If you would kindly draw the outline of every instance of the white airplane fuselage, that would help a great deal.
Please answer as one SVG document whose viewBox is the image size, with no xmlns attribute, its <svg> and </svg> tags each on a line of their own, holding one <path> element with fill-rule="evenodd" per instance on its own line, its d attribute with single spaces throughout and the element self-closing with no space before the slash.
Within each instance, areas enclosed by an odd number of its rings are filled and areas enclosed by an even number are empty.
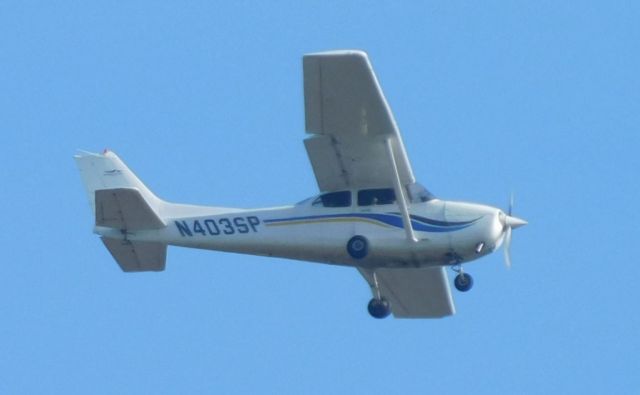
<svg viewBox="0 0 640 395">
<path fill-rule="evenodd" d="M 383 318 L 391 313 L 400 318 L 434 318 L 452 315 L 455 311 L 445 266 L 452 265 L 455 272 L 454 285 L 461 292 L 470 291 L 474 280 L 460 265 L 491 253 L 504 244 L 505 265 L 511 266 L 510 249 L 512 230 L 528 223 L 512 215 L 513 201 L 505 212 L 487 205 L 439 200 L 420 184 L 414 175 L 397 125 L 366 53 L 359 50 L 340 50 L 305 55 L 302 60 L 306 135 L 304 143 L 321 194 L 294 205 L 252 210 L 175 204 L 162 200 L 147 188 L 116 154 L 106 149 L 102 154 L 82 152 L 75 156 L 94 216 L 94 230 L 124 272 L 165 271 L 168 245 L 282 258 L 356 267 L 371 288 L 372 296 L 367 308 L 372 317 Z"/>
<path fill-rule="evenodd" d="M 504 214 L 499 209 L 484 205 L 435 199 L 408 205 L 413 229 L 418 240 L 414 242 L 407 239 L 398 205 L 392 204 L 362 207 L 313 207 L 310 199 L 298 205 L 251 210 L 182 205 L 162 202 L 159 209 L 166 222 L 166 228 L 123 232 L 115 228 L 95 227 L 95 233 L 111 238 L 165 243 L 169 245 L 300 260 L 339 265 L 367 267 L 417 267 L 451 265 L 470 261 L 491 253 L 501 245 L 504 234 L 500 216 Z M 365 235 L 369 248 L 366 258 L 354 259 L 347 251 L 346 244 L 353 235 Z"/>
</svg>

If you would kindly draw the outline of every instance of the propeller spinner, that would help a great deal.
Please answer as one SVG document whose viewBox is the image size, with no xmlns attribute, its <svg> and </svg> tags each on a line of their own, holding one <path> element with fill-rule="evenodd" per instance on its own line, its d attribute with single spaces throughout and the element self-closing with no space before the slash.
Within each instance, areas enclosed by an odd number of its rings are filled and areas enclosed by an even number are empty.
<svg viewBox="0 0 640 395">
<path fill-rule="evenodd" d="M 513 196 L 512 194 L 509 203 L 508 214 L 501 212 L 500 215 L 500 222 L 502 223 L 504 236 L 504 250 L 505 264 L 507 268 L 511 268 L 512 263 L 510 250 L 512 235 L 512 230 L 525 225 L 529 223 L 522 219 L 512 216 L 513 200 Z"/>
</svg>

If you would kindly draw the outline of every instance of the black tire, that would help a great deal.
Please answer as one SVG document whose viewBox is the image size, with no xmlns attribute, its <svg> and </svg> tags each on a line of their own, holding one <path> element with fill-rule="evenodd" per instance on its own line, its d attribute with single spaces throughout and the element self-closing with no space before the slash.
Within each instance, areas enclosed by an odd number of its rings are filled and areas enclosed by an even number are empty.
<svg viewBox="0 0 640 395">
<path fill-rule="evenodd" d="M 386 318 L 391 313 L 390 306 L 389 302 L 385 299 L 378 299 L 372 298 L 368 305 L 368 312 L 373 318 L 380 319 Z"/>
<path fill-rule="evenodd" d="M 366 238 L 360 235 L 356 235 L 351 238 L 348 242 L 346 247 L 347 251 L 352 258 L 357 259 L 362 259 L 367 256 L 368 252 L 368 242 Z"/>
<path fill-rule="evenodd" d="M 454 280 L 454 284 L 457 290 L 461 292 L 466 292 L 470 290 L 472 288 L 473 284 L 473 280 L 472 276 L 466 273 L 461 273 L 456 276 Z"/>
</svg>

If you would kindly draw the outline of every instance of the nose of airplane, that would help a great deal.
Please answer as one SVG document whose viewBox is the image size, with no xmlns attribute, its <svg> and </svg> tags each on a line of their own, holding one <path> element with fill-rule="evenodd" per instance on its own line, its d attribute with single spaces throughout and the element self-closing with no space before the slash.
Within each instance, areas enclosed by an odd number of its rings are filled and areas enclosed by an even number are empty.
<svg viewBox="0 0 640 395">
<path fill-rule="evenodd" d="M 511 235 L 512 230 L 525 225 L 529 223 L 524 220 L 514 216 L 505 213 L 501 211 L 499 213 L 499 219 L 502 225 L 503 229 L 503 237 L 504 247 L 505 263 L 508 269 L 511 267 L 511 257 L 510 253 Z"/>
<path fill-rule="evenodd" d="M 504 215 L 503 225 L 507 226 L 513 229 L 515 229 L 528 224 L 528 222 L 527 221 L 514 216 L 506 215 Z"/>
</svg>

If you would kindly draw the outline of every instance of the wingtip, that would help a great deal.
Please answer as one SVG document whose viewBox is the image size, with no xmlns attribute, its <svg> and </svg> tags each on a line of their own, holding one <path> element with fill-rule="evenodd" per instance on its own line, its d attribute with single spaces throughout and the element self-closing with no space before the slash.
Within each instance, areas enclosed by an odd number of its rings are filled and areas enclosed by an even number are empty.
<svg viewBox="0 0 640 395">
<path fill-rule="evenodd" d="M 341 49 L 339 50 L 332 50 L 309 53 L 304 55 L 305 57 L 322 56 L 340 56 L 355 55 L 366 58 L 369 56 L 364 50 L 358 49 Z"/>
</svg>

